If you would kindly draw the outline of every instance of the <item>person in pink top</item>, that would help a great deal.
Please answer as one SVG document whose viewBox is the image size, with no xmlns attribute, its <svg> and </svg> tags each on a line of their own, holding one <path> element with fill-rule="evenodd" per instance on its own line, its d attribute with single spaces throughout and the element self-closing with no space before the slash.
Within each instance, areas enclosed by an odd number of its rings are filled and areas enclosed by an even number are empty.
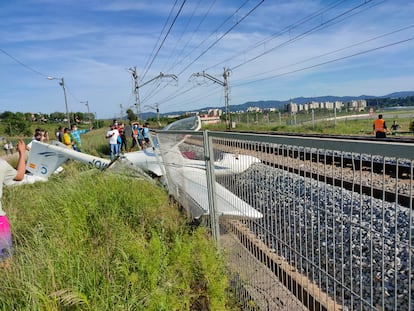
<svg viewBox="0 0 414 311">
<path fill-rule="evenodd" d="M 13 185 L 17 181 L 22 181 L 24 178 L 26 169 L 25 160 L 25 156 L 26 146 L 24 142 L 20 139 L 17 144 L 18 157 L 18 163 L 16 169 L 11 166 L 6 160 L 0 159 L 0 267 L 8 267 L 10 259 L 12 248 L 12 241 L 10 227 L 8 219 L 2 207 L 2 203 L 1 201 L 3 189 L 3 185 Z"/>
</svg>

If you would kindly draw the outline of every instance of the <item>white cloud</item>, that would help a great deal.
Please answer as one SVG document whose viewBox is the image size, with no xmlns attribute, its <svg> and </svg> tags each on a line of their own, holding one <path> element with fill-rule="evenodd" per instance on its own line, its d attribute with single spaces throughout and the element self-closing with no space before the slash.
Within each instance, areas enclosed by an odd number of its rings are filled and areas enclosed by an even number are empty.
<svg viewBox="0 0 414 311">
<path fill-rule="evenodd" d="M 126 106 L 133 103 L 131 74 L 126 68 L 137 66 L 141 84 L 157 76 L 160 72 L 179 75 L 178 87 L 166 80 L 157 80 L 139 89 L 143 104 L 159 103 L 162 111 L 189 110 L 206 106 L 223 105 L 223 89 L 215 83 L 204 87 L 187 82 L 191 74 L 204 70 L 221 81 L 224 67 L 231 69 L 229 82 L 232 89 L 231 102 L 236 105 L 254 99 L 286 99 L 300 96 L 333 95 L 355 95 L 366 94 L 381 95 L 395 91 L 412 89 L 414 67 L 411 54 L 414 47 L 414 40 L 384 48 L 379 47 L 411 38 L 413 28 L 363 43 L 372 38 L 411 25 L 414 14 L 414 4 L 402 1 L 370 2 L 348 15 L 335 19 L 340 14 L 363 3 L 356 0 L 343 2 L 336 8 L 309 18 L 314 12 L 321 12 L 327 5 L 325 1 L 301 0 L 289 1 L 265 1 L 245 19 L 242 18 L 259 2 L 251 1 L 232 16 L 242 3 L 236 0 L 216 1 L 207 16 L 211 2 L 187 2 L 169 34 L 167 32 L 178 10 L 178 5 L 172 12 L 169 22 L 165 23 L 173 6 L 173 1 L 112 1 L 48 0 L 22 1 L 0 3 L 0 48 L 19 60 L 21 64 L 0 51 L 1 70 L 0 77 L 0 110 L 24 111 L 34 109 L 44 112 L 63 110 L 63 93 L 56 81 L 47 81 L 43 75 L 64 77 L 70 91 L 70 109 L 86 109 L 79 101 L 88 100 L 99 115 L 110 117 L 119 112 L 119 104 Z M 368 54 L 355 55 L 362 52 L 377 49 Z"/>
</svg>

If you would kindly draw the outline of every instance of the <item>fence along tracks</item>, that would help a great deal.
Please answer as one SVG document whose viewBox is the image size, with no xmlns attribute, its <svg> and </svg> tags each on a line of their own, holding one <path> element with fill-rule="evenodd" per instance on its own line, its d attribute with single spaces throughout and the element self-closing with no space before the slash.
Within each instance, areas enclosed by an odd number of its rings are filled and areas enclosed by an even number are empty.
<svg viewBox="0 0 414 311">
<path fill-rule="evenodd" d="M 411 192 L 411 183 L 414 176 L 414 169 L 411 163 L 403 160 L 395 161 L 380 157 L 349 153 L 338 153 L 328 150 L 304 148 L 284 145 L 240 142 L 230 146 L 221 140 L 215 140 L 214 148 L 223 152 L 242 153 L 258 157 L 264 164 L 323 182 L 349 190 L 357 192 L 392 203 L 396 202 L 405 207 L 414 207 L 414 199 Z M 401 142 L 407 144 L 414 144 L 414 139 L 406 139 Z M 332 138 L 332 136 L 319 135 L 314 138 Z M 354 141 L 359 142 L 364 140 L 360 137 L 356 137 Z M 377 141 L 367 137 L 365 141 Z M 353 141 L 353 137 L 347 137 Z M 389 141 L 397 141 L 395 138 Z M 335 135 L 334 139 L 339 138 Z"/>
<path fill-rule="evenodd" d="M 258 157 L 262 162 L 263 177 L 271 175 L 274 168 L 303 178 L 317 187 L 329 184 L 339 189 L 348 189 L 356 195 L 350 194 L 349 203 L 360 204 L 360 209 L 351 208 L 350 212 L 355 214 L 340 214 L 340 208 L 333 215 L 331 203 L 322 211 L 319 206 L 315 207 L 328 216 L 328 222 L 324 222 L 320 233 L 314 232 L 316 240 L 308 234 L 309 238 L 317 244 L 307 246 L 293 236 L 302 228 L 299 217 L 290 224 L 290 218 L 275 219 L 280 216 L 292 217 L 299 207 L 288 208 L 280 215 L 273 212 L 271 221 L 259 222 L 251 227 L 252 235 L 244 234 L 239 238 L 245 249 L 255 257 L 264 266 L 269 268 L 268 274 L 277 275 L 275 271 L 278 261 L 272 259 L 277 257 L 269 237 L 267 231 L 283 245 L 275 250 L 288 248 L 290 254 L 287 258 L 282 254 L 292 266 L 279 264 L 285 276 L 294 267 L 308 276 L 306 268 L 312 266 L 330 281 L 331 277 L 337 285 L 337 290 L 329 290 L 326 284 L 317 284 L 323 288 L 318 292 L 329 292 L 329 296 L 334 297 L 337 305 L 333 307 L 327 300 L 319 298 L 326 303 L 315 309 L 334 309 L 342 304 L 349 306 L 356 302 L 354 306 L 359 308 L 360 304 L 379 307 L 385 310 L 397 310 L 391 306 L 397 305 L 402 308 L 411 304 L 407 299 L 400 297 L 400 290 L 410 291 L 410 284 L 399 277 L 412 273 L 407 269 L 411 257 L 407 254 L 412 252 L 411 242 L 406 236 L 400 235 L 399 230 L 406 230 L 410 212 L 405 212 L 404 221 L 400 223 L 401 211 L 394 204 L 399 203 L 405 207 L 412 207 L 413 171 L 412 158 L 407 152 L 411 146 L 400 153 L 383 144 L 386 149 L 376 153 L 379 148 L 373 147 L 373 152 L 337 152 L 331 150 L 347 150 L 346 148 L 336 149 L 314 141 L 317 147 L 313 148 L 308 145 L 277 143 L 252 136 L 238 140 L 238 135 L 213 135 L 214 152 L 218 156 L 223 152 L 246 154 Z M 296 196 L 295 189 L 278 185 L 279 180 L 273 177 L 265 182 L 260 175 L 246 174 L 243 178 L 254 178 L 250 184 L 253 188 L 262 189 L 257 184 L 268 183 L 270 192 L 274 188 Z M 287 233 L 292 232 L 292 237 L 278 236 L 273 224 L 277 221 L 279 226 L 286 226 Z M 305 271 L 290 261 L 298 254 L 303 256 Z M 247 193 L 247 202 L 253 204 L 265 194 L 254 195 Z M 327 242 L 339 240 L 347 241 L 330 251 Z M 310 293 L 299 298 L 306 306 L 306 299 L 319 299 Z M 236 235 L 241 236 L 237 229 L 241 222 L 234 222 L 232 232 Z M 373 258 L 382 264 L 370 268 L 369 262 Z M 296 296 L 298 285 L 289 287 L 285 285 Z M 322 261 L 322 265 L 312 262 L 312 255 Z M 339 228 L 347 228 L 335 230 L 330 227 L 330 222 Z M 368 199 L 359 200 L 361 194 L 367 195 Z M 357 282 L 360 278 L 374 283 Z M 369 197 L 380 199 L 374 202 L 370 203 Z M 367 235 L 363 241 L 352 240 Z M 333 261 L 337 264 L 336 269 L 329 266 Z M 338 298 L 338 288 L 342 289 L 343 294 Z M 201 144 L 195 139 L 187 143 Z M 268 209 L 270 202 L 260 206 Z M 318 214 L 314 214 L 316 221 L 320 221 Z M 299 283 L 299 287 L 307 284 L 302 277 L 303 284 Z M 309 216 L 314 208 L 309 206 Z M 273 196 L 277 203 L 279 197 Z M 335 257 L 342 254 L 343 259 Z M 291 245 L 285 238 L 290 238 Z M 404 155 L 409 159 L 405 162 Z M 260 247 L 263 241 L 264 248 Z M 393 288 L 394 283 L 399 285 Z M 390 215 L 395 218 L 388 219 Z"/>
</svg>

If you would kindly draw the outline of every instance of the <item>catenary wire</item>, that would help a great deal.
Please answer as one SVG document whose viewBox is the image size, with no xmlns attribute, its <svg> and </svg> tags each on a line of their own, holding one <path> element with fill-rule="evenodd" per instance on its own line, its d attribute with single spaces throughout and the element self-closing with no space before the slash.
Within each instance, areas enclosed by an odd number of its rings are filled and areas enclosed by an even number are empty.
<svg viewBox="0 0 414 311">
<path fill-rule="evenodd" d="M 178 1 L 179 0 L 176 0 L 174 4 L 169 13 L 169 15 L 165 22 L 163 27 L 159 35 L 156 43 L 153 48 L 145 65 L 144 68 L 143 72 L 147 72 L 149 68 L 149 63 L 152 56 L 153 55 L 154 55 L 156 47 L 157 47 L 159 42 L 160 42 L 162 34 L 163 34 L 172 15 L 172 13 Z M 139 81 L 139 84 L 142 83 L 143 79 L 145 78 L 145 74 L 144 74 Z"/>
<path fill-rule="evenodd" d="M 147 68 L 143 75 L 145 77 L 146 74 L 151 67 L 166 40 L 170 33 L 183 8 L 186 2 L 186 0 L 183 0 L 183 1 L 176 15 L 169 28 L 160 45 Z"/>
<path fill-rule="evenodd" d="M 204 55 L 214 46 L 220 41 L 238 25 L 243 21 L 257 9 L 260 5 L 264 3 L 264 0 L 262 0 L 255 6 L 245 15 L 231 27 L 223 34 L 216 40 L 211 44 L 198 56 L 183 69 L 181 71 L 179 74 L 183 73 L 186 70 Z"/>
<path fill-rule="evenodd" d="M 249 75 L 249 78 L 260 76 L 264 74 L 265 74 L 277 71 L 282 69 L 287 68 L 320 58 L 337 53 L 338 52 L 343 51 L 350 48 L 363 45 L 363 44 L 371 42 L 381 38 L 395 34 L 409 29 L 414 28 L 414 24 L 412 25 L 406 26 L 390 32 L 376 36 L 372 38 L 355 43 L 348 46 L 344 47 L 331 51 L 318 55 L 293 63 L 274 69 L 263 72 L 253 75 Z"/>
<path fill-rule="evenodd" d="M 353 11 L 365 5 L 374 0 L 365 0 L 364 3 L 363 3 L 343 12 L 340 14 L 319 25 L 312 28 L 298 35 L 291 39 L 280 44 L 245 61 L 235 66 L 232 66 L 232 70 L 234 70 L 251 62 L 279 48 L 288 44 L 296 41 L 312 33 L 313 33 L 323 27 L 324 27 L 333 21 L 340 18 Z"/>
<path fill-rule="evenodd" d="M 310 19 L 331 9 L 337 6 L 344 1 L 343 0 L 341 1 L 335 2 L 334 4 L 323 10 L 320 10 L 301 20 L 295 24 L 293 25 L 296 27 L 300 24 L 302 24 L 309 20 Z M 189 64 L 191 65 L 193 63 L 199 58 L 207 51 L 213 46 L 211 45 L 210 47 L 191 63 Z M 347 13 L 345 12 L 335 18 L 338 18 L 343 15 Z M 236 23 L 228 32 L 232 30 L 237 24 L 237 23 Z M 291 30 L 293 26 L 289 26 L 288 29 Z M 351 11 L 355 9 L 355 7 L 352 9 L 346 12 Z M 257 6 L 261 5 L 263 3 L 259 3 Z M 367 3 L 373 0 L 369 0 L 368 2 L 364 2 Z M 180 72 L 181 75 L 184 70 Z M 246 4 L 245 2 L 242 6 Z M 220 37 L 217 41 L 221 39 Z M 241 21 L 237 22 L 240 23 Z M 328 22 L 325 23 L 329 23 L 329 20 Z M 362 5 L 357 6 L 358 7 Z M 239 7 L 238 11 L 240 9 Z M 247 16 L 246 14 L 245 18 Z M 187 66 L 188 68 L 189 66 L 189 65 Z M 253 11 L 255 8 L 252 10 Z"/>
<path fill-rule="evenodd" d="M 195 34 L 198 33 L 199 30 L 202 24 L 203 24 L 213 7 L 216 2 L 216 0 L 215 0 L 213 1 L 212 1 L 206 13 L 205 13 L 200 21 L 197 26 L 192 33 L 189 39 L 186 43 L 182 49 L 182 51 L 185 51 L 192 40 Z M 185 57 L 180 60 L 176 60 L 176 62 L 166 71 L 170 71 L 174 69 L 174 67 L 182 63 L 182 61 L 187 57 Z"/>
<path fill-rule="evenodd" d="M 180 63 L 185 59 L 189 57 L 193 52 L 199 48 L 205 43 L 206 43 L 208 39 L 216 33 L 233 17 L 251 0 L 246 0 L 242 5 L 238 7 L 238 8 L 234 13 L 229 16 L 224 20 L 222 22 L 214 31 L 213 30 L 209 36 L 208 36 L 203 40 L 196 46 L 186 54 L 180 62 Z M 179 75 L 186 70 L 182 70 L 181 73 L 177 74 Z M 210 5 L 209 12 L 211 8 L 211 6 Z"/>
<path fill-rule="evenodd" d="M 256 79 L 256 80 L 243 83 L 238 83 L 237 86 L 245 85 L 258 82 L 260 81 L 269 80 L 294 73 L 299 72 L 318 67 L 328 64 L 347 59 L 365 54 L 386 48 L 392 46 L 393 46 L 404 43 L 414 40 L 414 36 L 406 39 L 394 42 L 366 50 L 362 51 L 349 55 L 337 58 L 316 64 L 308 66 L 294 70 L 267 77 L 260 79 Z"/>
<path fill-rule="evenodd" d="M 329 7 L 318 10 L 305 17 L 302 18 L 295 22 L 272 34 L 268 37 L 254 44 L 248 48 L 242 51 L 237 53 L 226 59 L 204 69 L 205 72 L 213 68 L 226 63 L 238 56 L 238 55 L 245 54 L 271 41 L 287 32 L 289 32 L 298 27 L 313 19 L 318 16 L 327 12 L 336 7 L 342 3 L 348 0 L 340 0 L 329 6 Z"/>
<path fill-rule="evenodd" d="M 177 97 L 183 94 L 188 92 L 192 89 L 194 88 L 190 88 L 181 93 L 179 93 L 175 96 L 169 97 L 170 98 L 165 98 L 166 101 L 167 99 L 167 101 Z M 352 55 L 351 55 L 347 57 L 344 58 L 346 58 L 359 55 L 361 53 L 357 53 Z M 324 62 L 319 65 L 321 65 L 331 62 L 331 61 L 327 62 Z M 309 67 L 307 67 L 306 68 L 301 70 L 305 70 L 305 69 Z M 320 57 L 324 56 L 322 55 L 320 56 L 318 57 Z M 336 60 L 338 60 L 342 59 L 340 58 L 338 59 Z M 308 68 L 313 68 L 311 67 L 310 67 Z M 266 78 L 263 79 L 266 80 Z M 373 40 L 372 38 L 371 40 Z M 293 72 L 295 72 L 294 70 Z"/>
<path fill-rule="evenodd" d="M 251 0 L 246 0 L 242 5 L 238 7 L 238 8 L 234 13 L 229 16 L 213 31 L 212 31 L 210 35 L 206 37 L 207 38 L 201 41 L 201 42 L 182 58 L 182 59 L 178 64 L 188 57 L 197 49 L 207 41 L 213 34 L 218 32 L 218 30 L 222 27 L 233 17 Z M 211 10 L 213 6 L 216 1 L 214 1 L 210 6 L 207 12 L 204 16 L 203 19 L 205 19 Z M 181 76 L 182 72 L 181 72 L 176 76 Z M 173 69 L 175 67 L 172 67 L 169 71 Z M 200 27 L 201 23 L 200 23 L 198 27 Z"/>
<path fill-rule="evenodd" d="M 167 66 L 169 62 L 174 62 L 172 61 L 174 54 L 176 54 L 178 58 L 179 53 L 175 53 L 179 45 L 183 39 L 184 35 L 187 31 L 190 25 L 193 20 L 195 13 L 198 9 L 202 1 L 203 0 L 198 0 L 197 4 L 196 5 L 193 9 L 190 16 L 187 20 L 185 24 L 184 28 L 179 37 L 175 41 L 174 39 L 175 43 L 174 46 L 169 54 L 168 61 L 165 67 Z M 188 42 L 188 39 L 187 42 L 184 46 L 186 46 L 180 50 L 182 51 L 187 46 Z M 166 71 L 169 72 L 169 70 Z M 194 36 L 194 31 L 193 34 Z"/>
<path fill-rule="evenodd" d="M 262 0 L 246 14 L 221 36 L 216 40 L 194 60 L 181 71 L 178 75 L 179 76 L 190 66 L 200 58 L 206 53 L 216 44 L 238 25 L 254 11 L 265 1 L 263 0 Z M 218 27 L 214 33 L 218 31 L 222 26 L 242 8 L 249 0 L 248 0 L 242 4 L 239 8 Z M 204 39 L 203 44 L 205 41 Z"/>
</svg>

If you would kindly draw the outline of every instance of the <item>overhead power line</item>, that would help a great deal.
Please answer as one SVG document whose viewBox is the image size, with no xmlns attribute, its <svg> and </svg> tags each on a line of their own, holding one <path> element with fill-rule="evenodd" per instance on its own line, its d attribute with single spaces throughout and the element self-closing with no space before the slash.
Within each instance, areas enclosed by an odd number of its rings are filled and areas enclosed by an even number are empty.
<svg viewBox="0 0 414 311">
<path fill-rule="evenodd" d="M 238 25 L 243 21 L 257 9 L 264 1 L 265 0 L 261 0 L 258 4 L 240 19 L 230 28 L 214 42 L 205 50 L 194 60 L 176 75 L 181 76 L 185 70 L 189 68 L 189 67 L 206 53 L 215 45 L 221 40 L 231 31 Z M 218 31 L 223 25 L 240 11 L 242 7 L 243 7 L 251 0 L 246 0 L 237 10 L 222 23 L 221 24 L 217 29 L 211 33 L 213 34 L 218 32 Z M 200 44 L 184 57 L 185 58 L 189 56 L 195 49 L 199 48 L 202 44 L 206 42 L 207 38 L 200 43 Z M 176 93 L 177 93 L 181 90 L 177 90 Z"/>
<path fill-rule="evenodd" d="M 181 50 L 182 51 L 186 51 L 189 44 L 193 38 L 198 32 L 201 26 L 204 22 L 212 9 L 216 1 L 217 0 L 213 0 L 215 1 L 212 1 L 207 11 L 199 22 L 196 28 L 192 31 L 190 36 L 186 43 Z M 175 66 L 180 64 L 189 54 L 188 53 L 186 57 L 185 55 L 181 60 L 176 60 L 174 64 L 166 71 L 170 72 L 173 71 L 173 70 Z"/>
<path fill-rule="evenodd" d="M 322 66 L 328 64 L 347 59 L 372 52 L 392 46 L 408 42 L 412 40 L 414 40 L 414 36 L 406 39 L 391 43 L 362 51 L 349 55 L 337 58 L 327 61 L 312 65 L 294 70 L 267 77 L 261 79 L 257 79 L 253 81 L 251 81 L 244 83 L 240 83 L 236 85 L 238 86 L 245 85 L 258 82 L 260 81 L 269 80 L 294 73 L 303 71 Z"/>
<path fill-rule="evenodd" d="M 193 20 L 195 13 L 199 7 L 202 1 L 203 0 L 198 0 L 197 4 L 196 5 L 193 9 L 190 16 L 186 21 L 183 31 L 179 34 L 179 38 L 175 39 L 174 42 L 174 46 L 169 54 L 171 55 L 167 58 L 167 60 L 166 64 L 168 64 L 173 61 L 172 60 L 174 56 L 174 55 L 178 55 L 180 54 L 175 52 L 178 48 L 178 46 L 183 46 L 182 42 L 184 35 L 187 31 L 190 25 Z M 187 42 L 184 47 L 185 48 L 181 48 L 181 51 L 185 49 L 188 43 L 188 39 Z M 194 31 L 193 34 L 194 36 Z"/>
<path fill-rule="evenodd" d="M 301 64 L 309 61 L 312 60 L 320 58 L 337 53 L 338 52 L 343 51 L 350 48 L 360 46 L 366 43 L 372 42 L 372 41 L 404 31 L 409 29 L 414 28 L 414 24 L 413 24 L 384 34 L 376 36 L 372 38 L 355 43 L 348 46 L 344 47 L 315 56 L 290 64 L 274 69 L 259 73 L 254 75 L 250 75 L 249 77 L 261 76 L 261 75 L 277 71 L 286 68 L 292 67 L 292 66 Z"/>
<path fill-rule="evenodd" d="M 49 76 L 27 65 L 10 54 L 4 50 L 0 48 L 0 52 L 4 53 L 6 55 L 12 59 L 17 63 L 23 67 L 24 67 L 30 71 L 39 75 L 45 78 L 46 78 Z"/>
<path fill-rule="evenodd" d="M 0 48 L 0 52 L 1 52 L 6 55 L 12 59 L 17 63 L 28 70 L 44 78 L 48 79 L 51 77 L 50 76 L 43 73 L 24 63 L 4 50 Z M 66 82 L 64 84 L 65 88 L 65 92 L 66 90 L 68 92 L 70 96 L 74 98 L 76 102 L 79 102 L 79 100 L 71 91 Z"/>
<path fill-rule="evenodd" d="M 142 81 L 148 71 L 151 67 L 161 49 L 167 38 L 178 17 L 180 14 L 186 2 L 186 0 L 183 0 L 183 1 L 180 8 L 175 17 L 172 23 L 160 45 L 157 51 L 153 57 L 149 65 L 146 70 L 143 74 L 143 78 L 141 78 L 141 82 Z"/>
<path fill-rule="evenodd" d="M 149 57 L 144 67 L 144 72 L 147 72 L 148 70 L 149 63 L 151 58 L 154 53 L 157 46 L 161 39 L 162 34 L 163 34 L 165 29 L 166 29 L 168 22 L 169 21 L 173 11 L 177 4 L 178 0 L 176 0 L 173 6 L 170 11 L 169 15 L 165 22 L 163 27 L 160 33 L 156 43 L 153 48 Z M 139 83 L 143 82 L 141 81 L 145 78 L 144 76 L 140 79 Z"/>
<path fill-rule="evenodd" d="M 361 7 L 374 0 L 365 0 L 364 2 L 347 10 L 324 22 L 316 26 L 305 31 L 291 39 L 288 40 L 278 45 L 259 54 L 237 65 L 232 67 L 232 71 L 251 62 L 279 48 L 288 44 L 296 41 L 324 27 L 330 23 Z"/>
<path fill-rule="evenodd" d="M 203 45 L 209 38 L 215 34 L 232 18 L 251 0 L 247 0 L 240 6 L 239 6 L 235 12 L 229 16 L 224 20 L 222 22 L 216 29 L 211 32 L 209 36 L 208 36 L 186 54 L 179 63 L 180 63 L 185 59 L 189 57 L 192 53 Z M 215 1 L 210 5 L 208 11 L 204 17 L 206 17 L 209 13 L 212 8 Z"/>
<path fill-rule="evenodd" d="M 226 63 L 233 59 L 239 55 L 242 55 L 254 50 L 255 49 L 266 44 L 271 41 L 277 38 L 286 33 L 288 33 L 302 25 L 323 14 L 325 14 L 342 3 L 348 0 L 340 0 L 326 8 L 320 9 L 306 16 L 276 32 L 272 34 L 268 37 L 260 41 L 255 43 L 251 47 L 247 48 L 242 51 L 239 51 L 234 55 L 224 60 L 220 61 L 220 62 L 205 69 L 206 71 Z"/>
<path fill-rule="evenodd" d="M 187 69 L 204 55 L 214 46 L 220 41 L 231 31 L 244 20 L 251 14 L 262 4 L 263 4 L 264 0 L 262 0 L 255 6 L 246 14 L 238 21 L 223 34 L 216 40 L 210 45 L 197 57 L 191 62 L 183 69 L 181 71 L 179 74 L 180 75 L 181 74 Z"/>
</svg>

